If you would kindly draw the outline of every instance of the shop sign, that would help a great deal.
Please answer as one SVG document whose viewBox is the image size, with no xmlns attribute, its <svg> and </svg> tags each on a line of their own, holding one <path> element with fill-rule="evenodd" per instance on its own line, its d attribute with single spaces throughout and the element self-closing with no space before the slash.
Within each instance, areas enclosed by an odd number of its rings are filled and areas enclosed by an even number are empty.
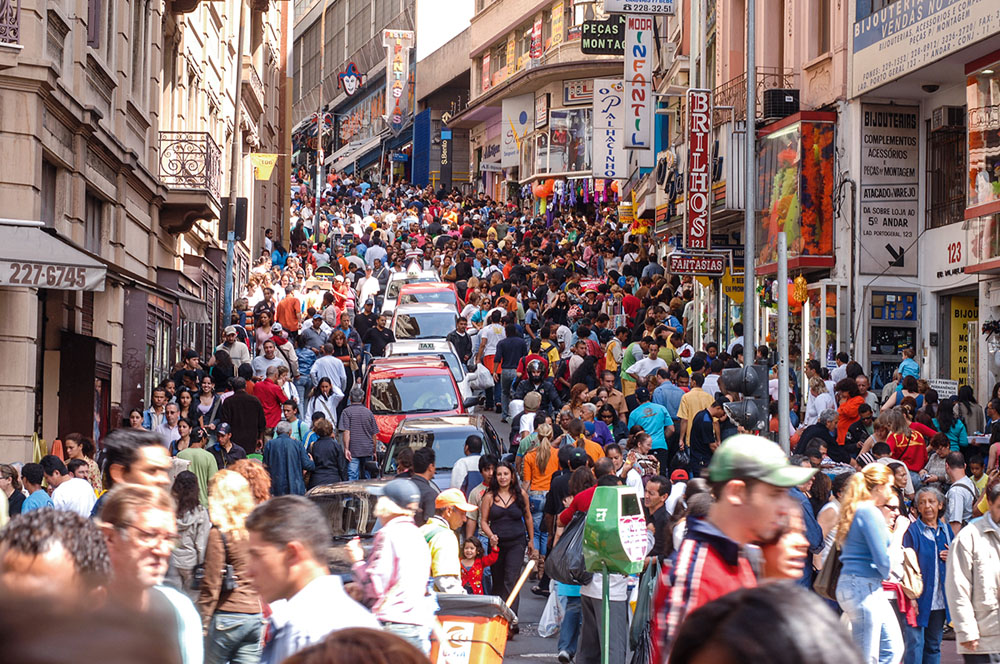
<svg viewBox="0 0 1000 664">
<path fill-rule="evenodd" d="M 553 47 L 561 44 L 564 40 L 564 8 L 562 0 L 560 0 L 551 7 L 551 44 Z"/>
<path fill-rule="evenodd" d="M 675 0 L 605 0 L 604 5 L 604 11 L 610 13 L 658 14 L 675 15 L 676 11 L 675 6 Z"/>
<path fill-rule="evenodd" d="M 531 92 L 527 94 L 508 98 L 502 100 L 501 160 L 501 165 L 505 167 L 511 167 L 519 165 L 521 144 L 528 131 L 533 125 L 532 117 L 533 113 L 534 96 Z"/>
<path fill-rule="evenodd" d="M 386 92 L 386 102 L 384 118 L 394 136 L 399 134 L 402 130 L 409 113 L 409 96 L 408 91 L 410 70 L 409 63 L 409 54 L 414 42 L 414 31 L 385 29 L 383 33 L 383 45 L 387 51 Z"/>
<path fill-rule="evenodd" d="M 499 163 L 487 162 L 482 162 L 480 165 L 480 172 L 503 172 L 503 167 Z"/>
<path fill-rule="evenodd" d="M 722 253 L 700 252 L 688 252 L 684 253 L 674 252 L 668 256 L 668 273 L 679 275 L 699 275 L 720 277 L 726 272 L 727 255 Z"/>
<path fill-rule="evenodd" d="M 542 40 L 543 24 L 542 18 L 539 14 L 536 18 L 533 25 L 532 30 L 530 53 L 531 58 L 536 59 L 541 57 L 543 53 L 543 44 Z"/>
<path fill-rule="evenodd" d="M 618 210 L 618 219 L 621 224 L 631 224 L 634 220 L 632 203 L 628 202 L 619 203 Z"/>
<path fill-rule="evenodd" d="M 949 399 L 957 396 L 959 381 L 948 379 L 928 379 L 928 384 L 931 389 L 935 390 L 939 399 Z"/>
<path fill-rule="evenodd" d="M 409 160 L 409 156 L 404 153 L 398 153 L 392 153 L 391 161 L 396 162 L 404 163 Z"/>
<path fill-rule="evenodd" d="M 734 274 L 732 268 L 726 270 L 721 280 L 721 286 L 723 294 L 735 303 L 740 304 L 744 303 L 744 273 Z"/>
<path fill-rule="evenodd" d="M 377 120 L 384 110 L 385 104 L 385 89 L 379 89 L 348 110 L 340 113 L 337 118 L 338 126 L 337 130 L 339 139 L 339 145 L 343 147 L 356 140 L 360 141 L 374 136 L 377 130 Z"/>
<path fill-rule="evenodd" d="M 595 91 L 593 113 L 593 129 L 594 133 L 593 144 L 594 153 L 592 158 L 593 174 L 595 178 L 622 179 L 627 178 L 626 165 L 626 155 L 624 150 L 622 122 L 624 114 L 623 95 L 623 85 L 620 80 L 604 79 L 594 79 Z"/>
<path fill-rule="evenodd" d="M 347 96 L 351 97 L 357 92 L 364 81 L 365 77 L 358 69 L 355 63 L 351 62 L 344 71 L 338 74 L 338 84 L 344 91 Z"/>
<path fill-rule="evenodd" d="M 951 378 L 962 384 L 970 384 L 970 363 L 971 344 L 978 343 L 978 339 L 970 339 L 969 330 L 969 324 L 977 322 L 979 317 L 978 298 L 974 296 L 952 296 L 950 300 L 949 316 L 950 322 L 951 356 L 950 360 Z"/>
<path fill-rule="evenodd" d="M 491 67 L 491 55 L 488 50 L 483 56 L 482 60 L 481 83 L 481 89 L 484 93 L 490 89 L 492 80 L 490 71 Z"/>
<path fill-rule="evenodd" d="M 549 93 L 539 93 L 535 98 L 535 110 L 534 129 L 542 129 L 548 122 L 549 98 Z"/>
<path fill-rule="evenodd" d="M 485 162 L 498 162 L 500 158 L 500 151 L 501 149 L 499 141 L 498 141 L 485 144 L 482 149 L 482 160 Z"/>
<path fill-rule="evenodd" d="M 564 92 L 563 105 L 578 105 L 591 103 L 593 100 L 593 86 L 594 80 L 592 79 L 583 79 L 565 80 L 563 86 Z"/>
<path fill-rule="evenodd" d="M 856 21 L 852 31 L 852 74 L 850 84 L 851 96 L 855 97 L 926 66 L 974 43 L 996 34 L 1000 25 L 997 0 L 909 0 L 893 3 Z"/>
<path fill-rule="evenodd" d="M 862 104 L 861 171 L 860 273 L 867 274 L 917 276 L 917 251 L 919 139 L 919 108 L 914 106 Z"/>
<path fill-rule="evenodd" d="M 687 182 L 685 202 L 684 246 L 689 249 L 709 250 L 712 176 L 712 91 L 705 89 L 689 89 L 687 97 L 688 136 L 688 161 L 686 178 Z"/>
<path fill-rule="evenodd" d="M 625 147 L 629 149 L 651 150 L 653 141 L 653 96 L 652 83 L 653 61 L 654 22 L 653 16 L 630 16 L 626 18 L 625 79 L 625 96 L 627 112 L 625 123 Z"/>
<path fill-rule="evenodd" d="M 581 32 L 581 52 L 590 55 L 623 55 L 625 48 L 625 16 L 620 14 L 613 16 L 606 20 L 583 21 Z"/>
<path fill-rule="evenodd" d="M 515 33 L 508 34 L 508 39 L 506 47 L 506 60 L 507 64 L 506 69 L 506 77 L 512 76 L 518 71 L 522 70 L 522 64 L 516 57 L 516 42 Z"/>
</svg>

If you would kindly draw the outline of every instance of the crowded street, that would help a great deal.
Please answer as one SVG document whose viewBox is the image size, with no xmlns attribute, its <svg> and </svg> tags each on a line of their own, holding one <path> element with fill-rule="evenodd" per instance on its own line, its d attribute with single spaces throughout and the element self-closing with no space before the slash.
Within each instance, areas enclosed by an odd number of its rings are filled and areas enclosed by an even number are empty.
<svg viewBox="0 0 1000 664">
<path fill-rule="evenodd" d="M 81 0 L 77 2 L 0 1 L 0 265 L 0 663 L 195 664 L 1000 664 L 1000 9 L 996 0 L 762 0 Z"/>
</svg>

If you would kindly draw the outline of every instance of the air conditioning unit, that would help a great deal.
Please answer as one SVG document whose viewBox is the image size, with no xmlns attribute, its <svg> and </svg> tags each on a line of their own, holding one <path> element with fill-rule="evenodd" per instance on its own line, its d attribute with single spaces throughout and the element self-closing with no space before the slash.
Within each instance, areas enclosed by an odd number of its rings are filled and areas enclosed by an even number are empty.
<svg viewBox="0 0 1000 664">
<path fill-rule="evenodd" d="M 774 120 L 784 118 L 799 112 L 800 108 L 799 95 L 800 91 L 797 89 L 781 89 L 776 88 L 765 90 L 763 94 L 763 120 Z"/>
<path fill-rule="evenodd" d="M 965 129 L 966 123 L 966 112 L 964 106 L 941 106 L 932 110 L 930 132 L 960 130 Z"/>
</svg>

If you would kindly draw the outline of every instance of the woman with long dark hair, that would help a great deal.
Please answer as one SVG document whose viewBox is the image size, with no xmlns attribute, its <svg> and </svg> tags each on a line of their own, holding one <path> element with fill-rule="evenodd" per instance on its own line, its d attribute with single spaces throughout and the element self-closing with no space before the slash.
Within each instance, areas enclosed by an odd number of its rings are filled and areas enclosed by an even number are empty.
<svg viewBox="0 0 1000 664">
<path fill-rule="evenodd" d="M 985 431 L 985 418 L 983 410 L 976 401 L 972 387 L 968 385 L 963 385 L 958 389 L 955 407 L 955 413 L 958 418 L 962 420 L 965 426 L 967 433 L 981 433 Z"/>
<path fill-rule="evenodd" d="M 215 351 L 213 356 L 214 360 L 213 364 L 209 367 L 209 375 L 214 385 L 214 393 L 220 393 L 228 390 L 230 381 L 236 374 L 236 370 L 229 353 L 224 349 L 219 348 Z"/>
<path fill-rule="evenodd" d="M 956 417 L 953 402 L 947 401 L 940 405 L 937 416 L 933 421 L 939 432 L 945 434 L 949 440 L 951 451 L 960 451 L 964 455 L 968 455 L 969 442 L 966 428 L 962 420 Z"/>
<path fill-rule="evenodd" d="M 337 422 L 337 407 L 343 396 L 327 377 L 323 377 L 310 393 L 306 406 L 306 410 L 303 418 L 308 422 L 312 421 L 312 417 L 315 412 L 319 412 L 335 426 Z"/>
<path fill-rule="evenodd" d="M 330 342 L 333 347 L 333 355 L 342 361 L 346 375 L 345 390 L 349 392 L 351 388 L 354 384 L 355 376 L 351 366 L 352 353 L 346 336 L 344 332 L 341 328 L 335 328 L 330 337 Z M 341 399 L 340 403 L 337 406 L 337 417 L 342 413 L 347 404 L 345 399 Z"/>
<path fill-rule="evenodd" d="M 492 545 L 499 548 L 498 560 L 491 568 L 494 593 L 503 599 L 507 598 L 519 578 L 524 559 L 526 547 L 529 556 L 533 558 L 537 555 L 533 544 L 534 536 L 533 523 L 528 494 L 521 487 L 513 465 L 503 460 L 497 466 L 487 491 L 483 494 L 480 509 L 480 527 Z M 520 602 L 516 597 L 511 608 L 516 614 Z M 513 633 L 518 633 L 516 621 L 511 628 Z"/>
<path fill-rule="evenodd" d="M 604 404 L 599 409 L 596 418 L 605 423 L 611 432 L 615 441 L 618 442 L 628 438 L 629 434 L 627 424 L 621 421 L 615 408 L 609 404 Z"/>
<path fill-rule="evenodd" d="M 64 447 L 67 463 L 74 459 L 82 459 L 88 466 L 88 480 L 97 494 L 103 492 L 103 483 L 100 469 L 94 458 L 97 450 L 93 440 L 78 433 L 72 433 L 65 436 Z"/>
<path fill-rule="evenodd" d="M 190 419 L 197 422 L 200 427 L 210 432 L 214 432 L 215 426 L 214 422 L 222 402 L 222 400 L 216 392 L 216 384 L 210 376 L 206 375 L 201 379 L 200 388 L 201 388 Z"/>
<path fill-rule="evenodd" d="M 186 387 L 182 387 L 177 390 L 176 397 L 176 402 L 179 408 L 180 417 L 187 419 L 191 417 L 192 413 L 192 406 L 194 398 L 190 390 Z"/>
</svg>

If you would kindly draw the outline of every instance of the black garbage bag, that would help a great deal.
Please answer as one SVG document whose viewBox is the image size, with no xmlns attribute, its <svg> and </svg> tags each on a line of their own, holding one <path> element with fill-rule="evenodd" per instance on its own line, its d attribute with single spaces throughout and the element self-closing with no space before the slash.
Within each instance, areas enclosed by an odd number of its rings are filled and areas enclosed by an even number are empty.
<svg viewBox="0 0 1000 664">
<path fill-rule="evenodd" d="M 583 549 L 583 535 L 586 518 L 586 514 L 578 511 L 572 518 L 569 524 L 545 561 L 546 571 L 550 578 L 565 584 L 584 585 L 591 581 L 593 573 L 587 571 L 584 560 Z"/>
</svg>

